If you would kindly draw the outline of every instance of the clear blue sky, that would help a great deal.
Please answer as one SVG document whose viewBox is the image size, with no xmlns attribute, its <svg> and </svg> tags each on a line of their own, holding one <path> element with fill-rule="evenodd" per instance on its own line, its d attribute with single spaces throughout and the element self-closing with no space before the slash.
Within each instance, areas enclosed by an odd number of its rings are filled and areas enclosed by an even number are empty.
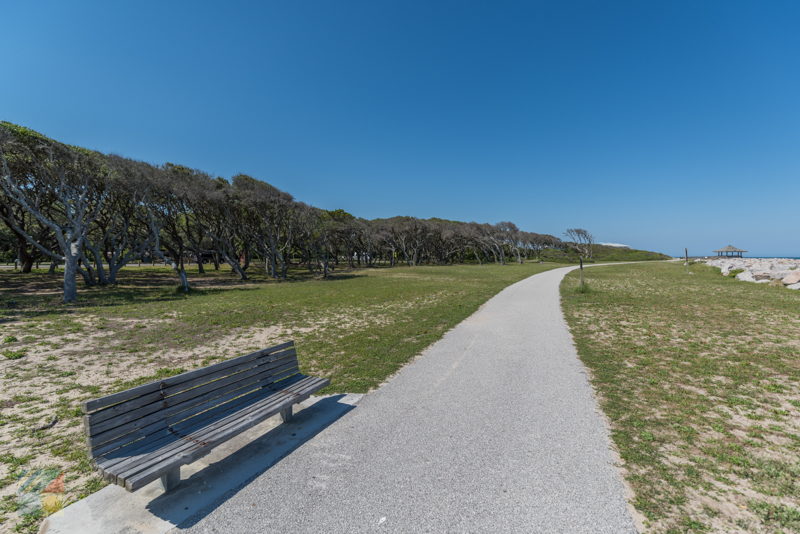
<svg viewBox="0 0 800 534">
<path fill-rule="evenodd" d="M 519 2 L 332 0 L 264 2 L 5 2 L 2 10 L 0 118 L 28 126 L 60 140 L 156 163 L 178 162 L 228 177 L 240 171 L 265 180 L 308 203 L 369 218 L 407 215 L 487 222 L 511 220 L 528 230 L 561 235 L 566 227 L 586 227 L 601 240 L 677 254 L 686 246 L 696 255 L 730 243 L 760 255 L 800 255 L 800 2 L 677 1 Z"/>
</svg>

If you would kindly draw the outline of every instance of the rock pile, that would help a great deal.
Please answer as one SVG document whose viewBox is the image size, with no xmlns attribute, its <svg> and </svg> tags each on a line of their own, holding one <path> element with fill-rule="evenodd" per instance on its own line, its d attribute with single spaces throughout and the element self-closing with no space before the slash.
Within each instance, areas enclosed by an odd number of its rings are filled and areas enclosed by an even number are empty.
<svg viewBox="0 0 800 534">
<path fill-rule="evenodd" d="M 773 280 L 779 281 L 789 289 L 800 290 L 800 260 L 793 259 L 775 258 L 766 259 L 760 258 L 714 258 L 705 260 L 708 265 L 720 268 L 723 275 L 727 276 L 733 271 L 740 271 L 735 276 L 737 280 L 759 283 L 768 283 Z"/>
</svg>

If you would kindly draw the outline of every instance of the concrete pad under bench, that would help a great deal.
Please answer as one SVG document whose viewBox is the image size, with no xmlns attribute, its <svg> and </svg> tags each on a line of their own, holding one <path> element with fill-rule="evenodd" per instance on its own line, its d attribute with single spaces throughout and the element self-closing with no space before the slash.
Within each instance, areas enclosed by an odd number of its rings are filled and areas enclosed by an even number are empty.
<svg viewBox="0 0 800 534">
<path fill-rule="evenodd" d="M 296 414 L 290 422 L 282 423 L 279 417 L 275 416 L 218 446 L 206 456 L 181 468 L 182 483 L 166 495 L 158 480 L 131 494 L 118 485 L 110 485 L 46 518 L 40 528 L 40 534 L 163 534 L 194 516 L 214 508 L 248 482 L 266 470 L 355 407 L 362 395 L 350 394 L 310 398 L 295 406 Z"/>
</svg>

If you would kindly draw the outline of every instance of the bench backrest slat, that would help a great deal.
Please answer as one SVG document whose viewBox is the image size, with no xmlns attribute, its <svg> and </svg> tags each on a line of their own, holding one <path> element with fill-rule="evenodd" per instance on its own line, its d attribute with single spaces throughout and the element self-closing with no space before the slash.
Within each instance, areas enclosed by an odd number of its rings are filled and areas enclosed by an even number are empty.
<svg viewBox="0 0 800 534">
<path fill-rule="evenodd" d="M 151 414 L 146 417 L 126 423 L 108 431 L 90 435 L 88 439 L 88 443 L 94 454 L 100 454 L 99 449 L 109 450 L 154 433 L 166 428 L 181 420 L 186 419 L 204 411 L 257 390 L 263 390 L 276 382 L 297 374 L 297 369 L 292 365 L 269 371 L 267 376 L 258 378 L 256 382 L 249 382 L 237 389 L 226 388 L 224 392 L 212 397 L 207 396 L 194 399 L 188 407 L 183 404 Z"/>
<path fill-rule="evenodd" d="M 136 445 L 145 445 L 145 449 L 151 444 L 157 445 L 163 441 L 164 436 L 173 436 L 172 430 L 180 430 L 200 423 L 204 424 L 215 419 L 218 415 L 231 407 L 245 405 L 273 394 L 274 390 L 269 388 L 255 389 L 249 389 L 244 392 L 235 392 L 218 399 L 205 403 L 188 419 L 177 417 L 171 421 L 159 420 L 145 427 L 119 437 L 114 440 L 97 445 L 93 449 L 93 456 L 98 457 L 107 455 L 122 447 L 126 447 L 125 456 L 129 455 Z M 299 377 L 305 376 L 297 374 L 279 383 L 281 384 L 293 382 Z"/>
<path fill-rule="evenodd" d="M 203 377 L 228 368 L 233 367 L 254 359 L 289 348 L 293 347 L 294 342 L 290 341 L 279 345 L 234 358 L 215 364 L 156 381 L 145 384 L 120 392 L 84 402 L 84 413 L 92 413 L 127 400 L 139 397 L 146 394 L 159 391 L 163 385 L 165 387 L 188 382 L 192 379 Z"/>
<path fill-rule="evenodd" d="M 101 432 L 118 425 L 128 420 L 132 420 L 163 408 L 169 407 L 207 392 L 220 388 L 271 368 L 290 363 L 296 363 L 296 354 L 293 348 L 276 353 L 272 353 L 259 359 L 249 361 L 239 366 L 225 369 L 223 375 L 218 376 L 208 375 L 200 379 L 196 378 L 181 384 L 165 387 L 161 390 L 119 403 L 97 412 L 88 415 L 92 422 L 94 433 Z"/>
<path fill-rule="evenodd" d="M 185 419 L 258 389 L 268 387 L 275 382 L 299 373 L 296 353 L 291 341 L 280 345 L 147 384 L 85 403 L 85 425 L 88 443 L 93 457 L 164 429 L 174 423 Z"/>
</svg>

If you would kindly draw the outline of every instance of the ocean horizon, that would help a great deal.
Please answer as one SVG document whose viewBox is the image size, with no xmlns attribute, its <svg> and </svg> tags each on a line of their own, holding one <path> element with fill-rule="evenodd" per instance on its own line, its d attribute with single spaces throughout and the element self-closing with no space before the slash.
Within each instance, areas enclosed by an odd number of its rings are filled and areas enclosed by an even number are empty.
<svg viewBox="0 0 800 534">
<path fill-rule="evenodd" d="M 742 260 L 743 259 L 785 259 L 800 260 L 800 257 L 796 256 L 743 256 Z M 709 258 L 716 258 L 719 256 L 703 256 Z M 737 257 L 732 257 L 730 258 L 734 259 Z M 722 258 L 726 258 L 723 255 Z"/>
<path fill-rule="evenodd" d="M 742 260 L 743 259 L 783 259 L 800 260 L 800 256 L 743 256 Z M 706 256 L 695 256 L 701 258 L 716 258 L 719 256 L 713 255 Z M 732 259 L 736 259 L 738 257 L 729 257 Z M 682 258 L 684 256 L 675 256 Z M 723 255 L 722 258 L 726 258 Z"/>
</svg>

